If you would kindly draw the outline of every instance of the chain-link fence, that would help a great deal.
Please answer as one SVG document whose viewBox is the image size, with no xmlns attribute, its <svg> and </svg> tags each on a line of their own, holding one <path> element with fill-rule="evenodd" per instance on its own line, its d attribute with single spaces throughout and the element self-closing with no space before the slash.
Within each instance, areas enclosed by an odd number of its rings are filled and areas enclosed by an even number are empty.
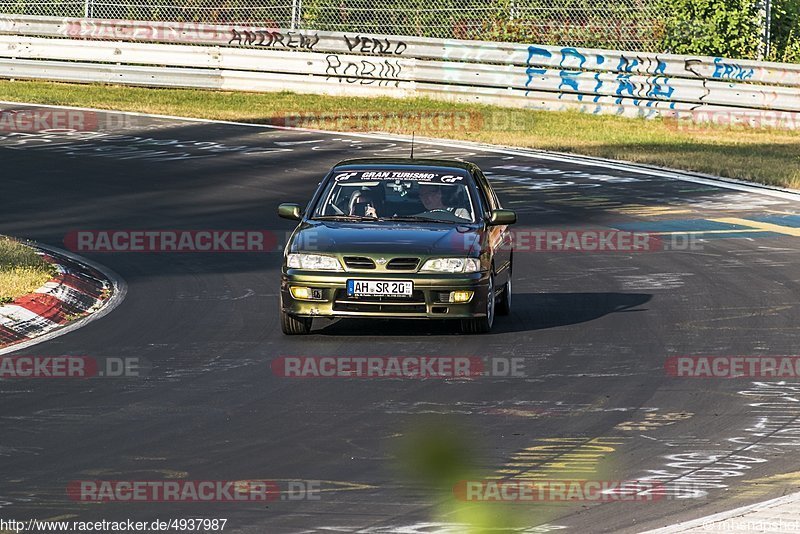
<svg viewBox="0 0 800 534">
<path fill-rule="evenodd" d="M 70 17 L 261 25 L 321 30 L 424 36 L 428 37 L 519 41 L 524 40 L 545 44 L 558 44 L 658 51 L 666 9 L 663 0 L 619 0 L 611 4 L 594 0 L 280 0 L 275 1 L 243 0 L 18 0 L 0 2 L 0 13 Z"/>
<path fill-rule="evenodd" d="M 279 0 L 278 2 L 253 0 L 127 0 L 114 1 L 94 0 L 70 0 L 66 1 L 44 0 L 26 0 L 8 1 L 0 0 L 0 13 L 29 15 L 110 19 L 188 22 L 225 24 L 229 23 L 242 24 L 277 24 L 288 27 L 292 20 L 293 9 L 297 10 L 300 0 Z"/>
<path fill-rule="evenodd" d="M 597 0 L 66 0 L 0 0 L 0 13 L 48 16 L 225 24 L 449 38 L 538 43 L 548 45 L 600 48 L 649 52 L 676 52 L 758 59 L 770 49 L 763 38 L 770 23 L 776 32 L 772 39 L 782 47 L 769 57 L 781 61 L 800 61 L 800 0 L 616 0 L 612 2 Z"/>
</svg>

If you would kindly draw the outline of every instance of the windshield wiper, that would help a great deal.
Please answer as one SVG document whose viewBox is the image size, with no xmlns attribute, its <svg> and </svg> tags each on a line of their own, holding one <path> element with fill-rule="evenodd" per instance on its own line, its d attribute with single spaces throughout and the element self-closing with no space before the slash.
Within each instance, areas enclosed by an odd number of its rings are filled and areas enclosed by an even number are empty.
<svg viewBox="0 0 800 534">
<path fill-rule="evenodd" d="M 395 216 L 384 220 L 390 221 L 411 222 L 431 222 L 438 223 L 453 224 L 454 221 L 445 220 L 425 217 L 421 216 Z"/>
<path fill-rule="evenodd" d="M 379 221 L 383 219 L 373 217 L 350 215 L 327 215 L 325 216 L 318 216 L 313 218 L 313 220 L 330 220 L 353 221 Z"/>
</svg>

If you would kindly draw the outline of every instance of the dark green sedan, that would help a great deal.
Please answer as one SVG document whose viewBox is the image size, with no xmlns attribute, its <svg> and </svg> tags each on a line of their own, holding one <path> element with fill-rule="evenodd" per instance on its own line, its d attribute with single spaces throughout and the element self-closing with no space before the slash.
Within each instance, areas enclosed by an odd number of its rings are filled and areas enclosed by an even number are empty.
<svg viewBox="0 0 800 534">
<path fill-rule="evenodd" d="M 495 316 L 509 314 L 512 298 L 512 241 L 508 226 L 516 222 L 516 213 L 503 209 L 484 174 L 472 163 L 445 160 L 376 158 L 345 160 L 336 165 L 323 180 L 305 210 L 298 204 L 280 204 L 278 212 L 281 217 L 300 221 L 285 247 L 281 286 L 281 326 L 286 335 L 310 333 L 313 318 L 455 319 L 464 333 L 484 333 L 491 330 Z"/>
</svg>

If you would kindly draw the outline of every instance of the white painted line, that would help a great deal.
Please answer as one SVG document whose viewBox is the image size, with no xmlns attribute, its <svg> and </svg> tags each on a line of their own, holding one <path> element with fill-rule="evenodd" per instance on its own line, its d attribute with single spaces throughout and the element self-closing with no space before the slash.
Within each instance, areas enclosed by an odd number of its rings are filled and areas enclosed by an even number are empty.
<svg viewBox="0 0 800 534">
<path fill-rule="evenodd" d="M 726 178 L 669 169 L 615 160 L 611 160 L 587 156 L 508 147 L 501 147 L 465 141 L 415 137 L 415 144 L 430 145 L 533 158 L 585 166 L 597 167 L 682 181 L 726 189 L 759 194 L 794 201 L 800 201 L 800 190 L 785 189 Z M 0 105 L 13 105 L 84 111 L 210 124 L 220 124 L 265 129 L 270 129 L 352 137 L 372 140 L 376 139 L 406 143 L 412 141 L 410 136 L 381 133 L 356 133 L 283 126 L 246 123 L 239 122 L 111 110 L 73 106 L 50 105 L 20 102 L 0 101 Z"/>
<path fill-rule="evenodd" d="M 673 534 L 683 532 L 695 528 L 706 528 L 710 530 L 713 523 L 725 521 L 734 518 L 743 516 L 748 514 L 762 511 L 779 506 L 797 503 L 800 499 L 800 493 L 792 494 L 750 505 L 684 522 L 658 529 L 646 531 L 639 534 Z"/>
</svg>

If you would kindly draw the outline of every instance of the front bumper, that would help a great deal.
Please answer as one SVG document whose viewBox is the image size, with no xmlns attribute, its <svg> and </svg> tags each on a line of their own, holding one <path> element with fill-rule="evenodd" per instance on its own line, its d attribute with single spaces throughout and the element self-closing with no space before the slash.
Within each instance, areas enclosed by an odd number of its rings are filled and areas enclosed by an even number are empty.
<svg viewBox="0 0 800 534">
<path fill-rule="evenodd" d="M 472 273 L 466 274 L 387 272 L 374 273 L 352 272 L 315 272 L 296 269 L 285 269 L 282 274 L 281 291 L 281 307 L 284 312 L 298 317 L 356 317 L 425 319 L 472 318 L 485 316 L 489 273 Z M 370 280 L 412 280 L 414 285 L 413 297 L 346 297 L 347 279 Z M 322 300 L 296 300 L 289 291 L 290 286 L 302 286 L 320 290 Z M 465 303 L 443 302 L 443 296 L 458 290 L 474 291 L 472 299 Z"/>
</svg>

